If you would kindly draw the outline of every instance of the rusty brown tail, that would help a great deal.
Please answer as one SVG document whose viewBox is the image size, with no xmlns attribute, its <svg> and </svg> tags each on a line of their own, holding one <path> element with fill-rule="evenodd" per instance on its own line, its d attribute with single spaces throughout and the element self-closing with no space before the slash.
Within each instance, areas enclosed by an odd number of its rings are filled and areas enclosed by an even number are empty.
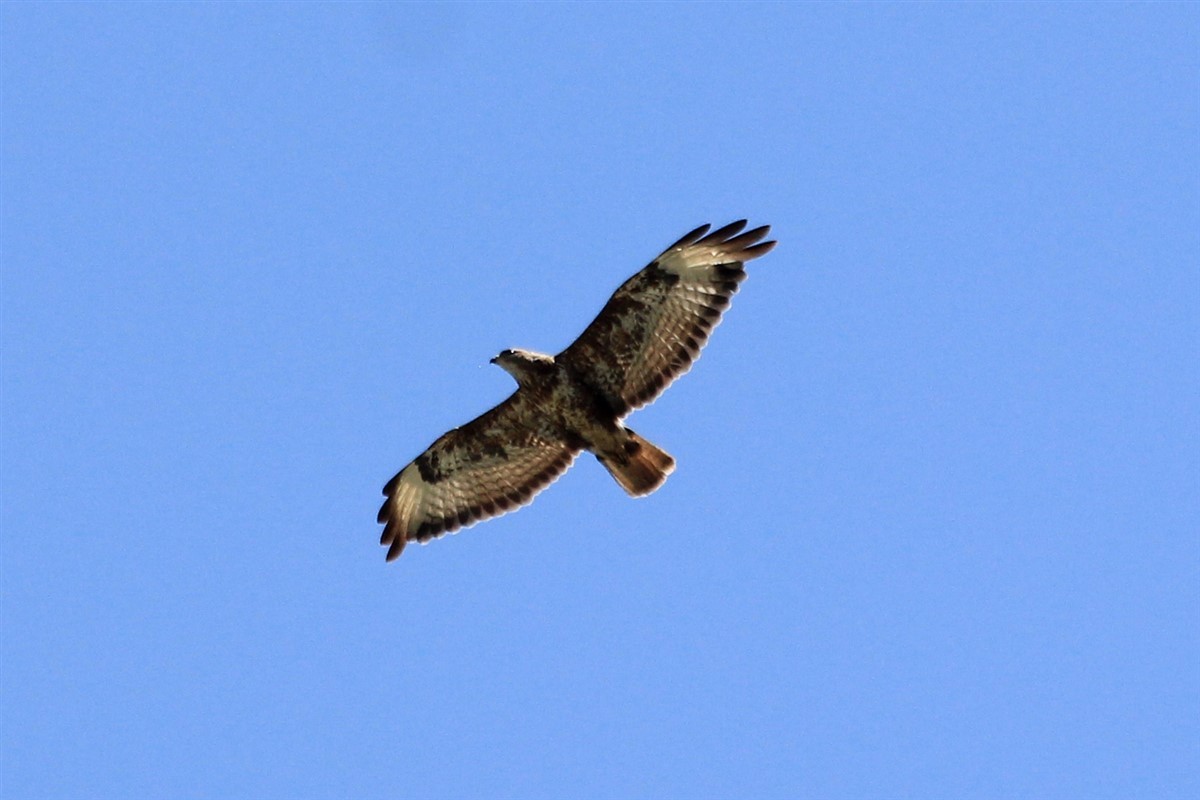
<svg viewBox="0 0 1200 800">
<path fill-rule="evenodd" d="M 629 437 L 624 446 L 624 452 L 616 454 L 597 454 L 597 457 L 627 493 L 636 497 L 648 494 L 659 488 L 675 468 L 675 462 L 672 456 L 646 440 L 631 430 L 625 429 Z"/>
</svg>

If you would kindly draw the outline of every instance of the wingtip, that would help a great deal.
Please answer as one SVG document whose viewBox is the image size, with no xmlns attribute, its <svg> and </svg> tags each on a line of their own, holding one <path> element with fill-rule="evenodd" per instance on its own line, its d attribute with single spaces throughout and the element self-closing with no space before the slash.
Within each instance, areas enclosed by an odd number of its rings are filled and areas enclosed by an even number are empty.
<svg viewBox="0 0 1200 800">
<path fill-rule="evenodd" d="M 386 556 L 386 562 L 392 562 L 399 558 L 404 549 L 407 542 L 405 536 L 401 535 L 393 539 Z"/>
<path fill-rule="evenodd" d="M 768 253 L 775 248 L 777 244 L 777 240 L 769 240 L 745 248 L 741 251 L 741 255 L 747 260 L 760 257 Z"/>
<path fill-rule="evenodd" d="M 707 233 L 711 226 L 710 224 L 706 223 L 690 231 L 667 248 L 668 251 L 676 248 L 690 245 L 698 241 Z"/>
<path fill-rule="evenodd" d="M 708 234 L 698 241 L 697 244 L 702 244 L 723 243 L 738 234 L 746 226 L 748 221 L 744 218 L 730 223 Z"/>
</svg>

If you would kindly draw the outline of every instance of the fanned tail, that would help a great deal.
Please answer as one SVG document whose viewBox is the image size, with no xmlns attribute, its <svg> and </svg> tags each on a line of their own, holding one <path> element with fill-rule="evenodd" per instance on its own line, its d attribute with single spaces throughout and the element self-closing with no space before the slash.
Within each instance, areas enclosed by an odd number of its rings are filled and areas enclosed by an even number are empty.
<svg viewBox="0 0 1200 800">
<path fill-rule="evenodd" d="M 631 430 L 625 429 L 628 436 L 621 453 L 596 454 L 598 459 L 627 493 L 634 497 L 646 495 L 656 490 L 675 469 L 675 460 L 667 453 Z"/>
</svg>

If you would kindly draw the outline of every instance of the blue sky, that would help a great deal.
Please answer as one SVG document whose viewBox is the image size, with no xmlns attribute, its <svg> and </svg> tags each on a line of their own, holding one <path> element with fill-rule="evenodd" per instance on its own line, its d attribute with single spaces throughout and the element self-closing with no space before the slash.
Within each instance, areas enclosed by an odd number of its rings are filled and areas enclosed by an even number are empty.
<svg viewBox="0 0 1200 800">
<path fill-rule="evenodd" d="M 548 5 L 5 4 L 0 9 L 3 315 L 2 782 L 4 798 L 1196 797 L 1200 788 L 1200 11 L 1186 4 Z M 486 360 L 508 346 L 557 351 L 574 339 L 618 284 L 690 227 L 741 218 L 772 225 L 780 247 L 758 262 L 697 368 L 629 424 L 678 458 L 678 470 L 657 494 L 633 502 L 589 456 L 528 508 L 384 562 L 374 518 L 383 482 L 440 434 L 506 397 L 512 380 Z"/>
</svg>

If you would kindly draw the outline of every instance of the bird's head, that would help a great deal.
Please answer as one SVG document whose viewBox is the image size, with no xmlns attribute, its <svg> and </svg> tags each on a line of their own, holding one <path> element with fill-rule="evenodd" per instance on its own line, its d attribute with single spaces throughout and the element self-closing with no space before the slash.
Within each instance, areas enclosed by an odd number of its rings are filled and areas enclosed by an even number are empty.
<svg viewBox="0 0 1200 800">
<path fill-rule="evenodd" d="M 539 376 L 544 375 L 554 368 L 554 358 L 548 355 L 520 349 L 506 349 L 489 361 L 499 366 L 515 378 L 519 385 L 525 385 Z"/>
</svg>

